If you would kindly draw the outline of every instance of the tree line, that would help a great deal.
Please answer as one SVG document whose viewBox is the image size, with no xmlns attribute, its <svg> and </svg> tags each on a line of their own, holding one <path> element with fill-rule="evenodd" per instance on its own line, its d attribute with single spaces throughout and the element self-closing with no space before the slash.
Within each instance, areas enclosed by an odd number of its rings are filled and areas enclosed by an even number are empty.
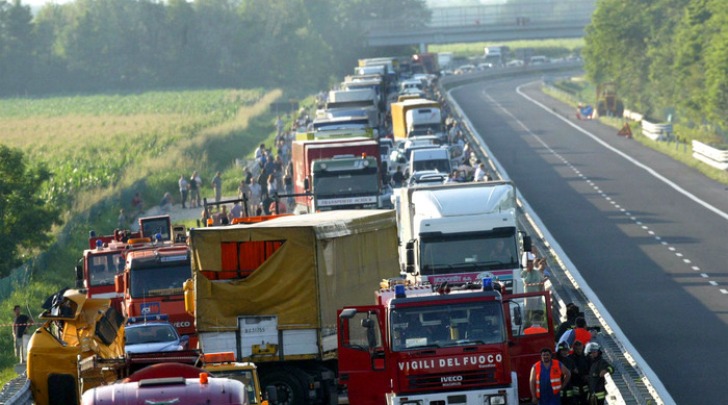
<svg viewBox="0 0 728 405">
<path fill-rule="evenodd" d="M 196 0 L 171 0 L 164 2 L 149 0 L 78 0 L 65 4 L 46 4 L 34 15 L 29 7 L 16 0 L 11 3 L 0 0 L 0 96 L 55 93 L 202 87 L 276 87 L 305 90 L 328 88 L 332 79 L 350 73 L 358 58 L 394 50 L 369 49 L 365 41 L 369 20 L 406 14 L 408 21 L 428 22 L 429 14 L 423 0 Z"/>
<path fill-rule="evenodd" d="M 621 0 L 617 1 L 599 1 L 591 23 L 587 28 L 584 53 L 585 67 L 589 79 L 594 83 L 615 82 L 628 107 L 653 118 L 664 119 L 669 115 L 683 123 L 721 133 L 728 129 L 728 60 L 728 11 L 725 0 Z"/>
</svg>

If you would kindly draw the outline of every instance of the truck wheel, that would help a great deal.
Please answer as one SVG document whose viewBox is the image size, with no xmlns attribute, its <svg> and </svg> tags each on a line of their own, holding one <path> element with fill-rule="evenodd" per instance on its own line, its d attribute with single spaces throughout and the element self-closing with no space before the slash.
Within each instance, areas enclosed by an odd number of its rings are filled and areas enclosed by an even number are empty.
<svg viewBox="0 0 728 405">
<path fill-rule="evenodd" d="M 287 369 L 272 371 L 261 376 L 261 383 L 263 387 L 272 386 L 276 387 L 277 396 L 276 401 L 268 401 L 272 405 L 297 405 L 307 403 L 305 390 L 303 381 L 298 378 L 299 374 L 293 370 L 286 368 Z"/>
</svg>

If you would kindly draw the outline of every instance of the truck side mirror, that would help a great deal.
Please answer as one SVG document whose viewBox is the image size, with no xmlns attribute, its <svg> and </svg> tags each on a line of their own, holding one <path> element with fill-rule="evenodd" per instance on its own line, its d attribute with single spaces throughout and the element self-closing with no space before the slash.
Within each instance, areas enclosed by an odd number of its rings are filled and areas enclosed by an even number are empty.
<svg viewBox="0 0 728 405">
<path fill-rule="evenodd" d="M 415 240 L 410 240 L 405 244 L 406 260 L 405 271 L 408 273 L 415 273 Z"/>
<path fill-rule="evenodd" d="M 83 288 L 84 286 L 83 284 L 84 280 L 83 269 L 83 265 L 80 263 L 75 266 L 76 282 L 76 288 Z"/>
<path fill-rule="evenodd" d="M 307 192 L 311 191 L 310 190 L 310 182 L 308 178 L 304 179 L 304 190 Z"/>
<path fill-rule="evenodd" d="M 524 235 L 523 238 L 523 250 L 526 252 L 531 252 L 532 250 L 532 240 L 530 236 L 526 235 Z"/>
</svg>

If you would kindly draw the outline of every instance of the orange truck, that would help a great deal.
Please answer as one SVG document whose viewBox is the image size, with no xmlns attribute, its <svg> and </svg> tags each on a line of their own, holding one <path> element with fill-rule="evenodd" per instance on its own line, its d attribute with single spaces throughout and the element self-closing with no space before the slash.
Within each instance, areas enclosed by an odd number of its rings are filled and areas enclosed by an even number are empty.
<svg viewBox="0 0 728 405">
<path fill-rule="evenodd" d="M 436 101 L 430 100 L 419 98 L 421 99 L 410 99 L 395 103 L 391 103 L 391 111 L 393 135 L 395 140 L 408 138 L 409 132 L 412 126 L 407 120 L 408 112 L 412 115 L 410 111 L 419 110 L 437 110 L 439 116 L 440 111 L 440 104 Z"/>
</svg>

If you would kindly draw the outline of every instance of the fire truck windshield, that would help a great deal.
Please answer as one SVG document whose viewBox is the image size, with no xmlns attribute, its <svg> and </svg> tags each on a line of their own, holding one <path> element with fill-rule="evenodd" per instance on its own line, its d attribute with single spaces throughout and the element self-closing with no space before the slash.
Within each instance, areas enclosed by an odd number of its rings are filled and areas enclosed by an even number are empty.
<svg viewBox="0 0 728 405">
<path fill-rule="evenodd" d="M 443 233 L 423 234 L 421 239 L 420 252 L 420 266 L 422 276 L 483 271 L 518 267 L 518 251 L 515 230 L 507 235 L 500 234 L 496 235 L 487 232 L 448 234 Z"/>
<path fill-rule="evenodd" d="M 130 274 L 130 293 L 132 298 L 141 298 L 158 296 L 183 295 L 183 283 L 191 277 L 191 268 L 189 263 L 184 264 L 176 264 L 172 266 L 133 268 Z"/>
<path fill-rule="evenodd" d="M 477 344 L 496 344 L 505 342 L 505 333 L 502 309 L 499 302 L 495 301 L 487 302 L 481 302 L 453 303 L 443 305 L 420 307 L 409 307 L 393 309 L 391 313 L 391 326 L 390 335 L 392 339 L 391 346 L 393 351 L 404 351 L 429 347 L 442 347 L 469 346 Z"/>
<path fill-rule="evenodd" d="M 102 254 L 93 254 L 88 256 L 88 272 L 89 286 L 93 287 L 98 286 L 109 286 L 114 285 L 114 276 L 123 272 L 124 266 L 124 260 L 120 252 L 106 252 Z"/>
</svg>

